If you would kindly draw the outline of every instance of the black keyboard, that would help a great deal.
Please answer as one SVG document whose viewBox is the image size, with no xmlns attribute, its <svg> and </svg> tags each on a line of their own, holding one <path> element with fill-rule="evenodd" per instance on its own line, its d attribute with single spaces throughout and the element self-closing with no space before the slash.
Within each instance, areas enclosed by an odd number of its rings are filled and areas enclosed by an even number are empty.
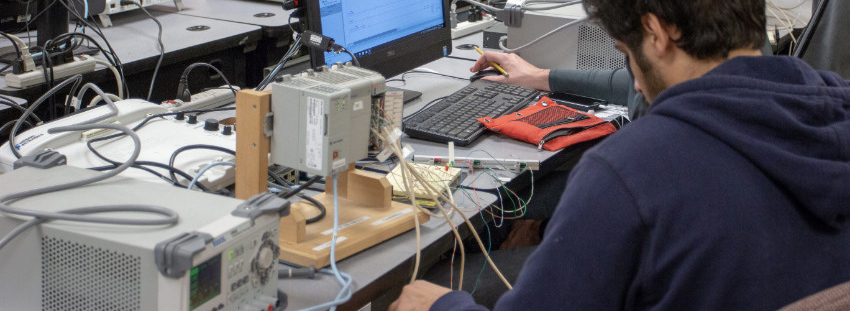
<svg viewBox="0 0 850 311">
<path fill-rule="evenodd" d="M 463 146 L 470 144 L 483 134 L 486 128 L 475 119 L 482 117 L 498 117 L 524 108 L 537 98 L 539 92 L 532 89 L 480 79 L 473 82 L 439 102 L 420 111 L 404 121 L 403 125 L 404 131 L 408 136 L 436 142 L 446 142 L 453 141 L 456 145 Z"/>
</svg>

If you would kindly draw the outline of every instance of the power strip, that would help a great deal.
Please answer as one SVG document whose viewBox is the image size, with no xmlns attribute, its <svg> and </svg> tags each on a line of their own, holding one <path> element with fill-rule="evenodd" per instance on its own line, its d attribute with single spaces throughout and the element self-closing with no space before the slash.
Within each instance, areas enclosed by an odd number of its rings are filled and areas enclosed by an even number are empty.
<svg viewBox="0 0 850 311">
<path fill-rule="evenodd" d="M 500 169 L 504 169 L 516 171 L 529 170 L 539 170 L 540 160 L 505 159 L 483 158 L 477 158 L 455 157 L 454 163 L 451 163 L 447 157 L 443 157 L 423 155 L 413 155 L 413 162 L 418 164 L 441 165 L 451 164 L 452 167 L 472 167 L 478 169 L 483 168 Z"/>
<path fill-rule="evenodd" d="M 456 28 L 451 29 L 452 39 L 458 38 L 474 33 L 482 31 L 490 27 L 496 23 L 496 20 L 492 16 L 486 15 L 481 21 L 477 21 L 473 22 L 466 21 L 458 23 Z"/>
<path fill-rule="evenodd" d="M 191 101 L 188 103 L 178 99 L 162 101 L 161 106 L 166 108 L 169 112 L 193 110 L 200 110 L 217 108 L 231 103 L 235 102 L 235 96 L 232 90 L 226 85 L 220 87 L 207 90 L 206 91 L 191 95 Z M 239 87 L 233 86 L 239 92 Z"/>
<path fill-rule="evenodd" d="M 73 62 L 59 65 L 53 67 L 53 75 L 55 79 L 62 79 L 73 75 L 89 73 L 95 71 L 96 61 L 92 56 L 82 55 Z M 5 75 L 7 86 L 17 88 L 26 88 L 45 83 L 45 79 L 42 67 L 37 67 L 34 71 L 18 74 L 12 74 L 10 73 Z"/>
</svg>

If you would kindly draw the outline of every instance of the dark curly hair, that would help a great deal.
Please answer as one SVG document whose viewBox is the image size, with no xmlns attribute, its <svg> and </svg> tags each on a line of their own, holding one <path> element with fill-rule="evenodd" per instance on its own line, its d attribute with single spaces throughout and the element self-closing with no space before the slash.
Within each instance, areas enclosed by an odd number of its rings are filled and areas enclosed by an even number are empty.
<svg viewBox="0 0 850 311">
<path fill-rule="evenodd" d="M 607 30 L 611 37 L 622 42 L 632 51 L 638 51 L 643 37 L 642 16 L 651 12 L 667 24 L 676 26 L 681 33 L 681 37 L 675 41 L 679 48 L 699 59 L 727 58 L 730 51 L 742 48 L 759 48 L 766 42 L 765 1 L 761 0 L 584 0 L 584 5 L 589 17 Z"/>
</svg>

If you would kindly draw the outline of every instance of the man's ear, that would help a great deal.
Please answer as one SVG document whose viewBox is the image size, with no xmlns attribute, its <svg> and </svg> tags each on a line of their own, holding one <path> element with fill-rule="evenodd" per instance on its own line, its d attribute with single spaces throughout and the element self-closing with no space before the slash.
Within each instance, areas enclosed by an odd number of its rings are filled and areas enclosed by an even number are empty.
<svg viewBox="0 0 850 311">
<path fill-rule="evenodd" d="M 669 55 L 673 51 L 676 46 L 674 41 L 679 38 L 680 35 L 678 30 L 675 26 L 667 24 L 652 13 L 648 13 L 643 16 L 641 20 L 644 31 L 644 37 L 645 43 L 651 50 L 644 52 L 651 53 L 657 58 L 662 58 Z"/>
</svg>

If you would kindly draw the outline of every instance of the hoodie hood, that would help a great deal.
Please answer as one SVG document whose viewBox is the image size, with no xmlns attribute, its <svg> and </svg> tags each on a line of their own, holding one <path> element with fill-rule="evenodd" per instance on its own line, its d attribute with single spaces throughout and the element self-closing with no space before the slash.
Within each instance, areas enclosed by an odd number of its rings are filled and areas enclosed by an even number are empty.
<svg viewBox="0 0 850 311">
<path fill-rule="evenodd" d="M 816 71 L 799 59 L 779 56 L 765 57 L 738 57 L 730 59 L 700 78 L 681 83 L 662 92 L 650 108 L 649 113 L 673 118 L 694 126 L 725 143 L 748 159 L 803 207 L 822 222 L 835 229 L 847 228 L 850 215 L 850 84 L 835 73 Z"/>
</svg>

